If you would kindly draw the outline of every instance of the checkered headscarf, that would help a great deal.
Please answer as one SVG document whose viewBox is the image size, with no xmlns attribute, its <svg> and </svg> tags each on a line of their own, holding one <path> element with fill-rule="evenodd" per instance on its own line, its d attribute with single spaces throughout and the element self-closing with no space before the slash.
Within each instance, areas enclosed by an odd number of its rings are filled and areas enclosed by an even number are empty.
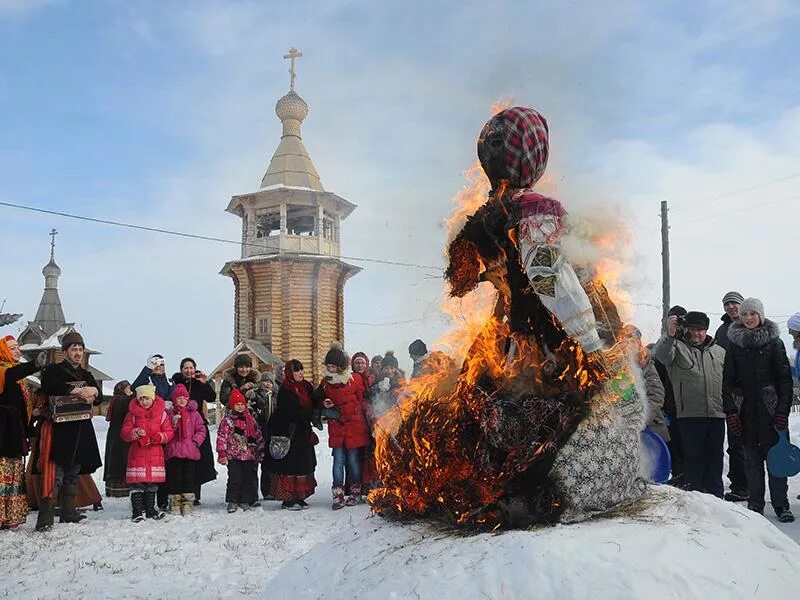
<svg viewBox="0 0 800 600">
<path fill-rule="evenodd" d="M 533 109 L 524 107 L 512 107 L 498 113 L 487 122 L 481 132 L 478 142 L 478 157 L 493 186 L 500 180 L 507 179 L 511 188 L 530 188 L 542 177 L 546 167 L 549 153 L 548 126 L 545 118 Z"/>
</svg>

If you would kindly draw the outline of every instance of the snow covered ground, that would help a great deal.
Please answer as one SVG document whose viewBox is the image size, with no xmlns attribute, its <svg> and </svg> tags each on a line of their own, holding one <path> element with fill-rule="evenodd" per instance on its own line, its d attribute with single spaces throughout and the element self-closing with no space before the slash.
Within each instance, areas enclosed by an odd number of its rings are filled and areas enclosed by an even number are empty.
<svg viewBox="0 0 800 600">
<path fill-rule="evenodd" d="M 262 509 L 228 515 L 224 509 L 225 468 L 219 466 L 220 478 L 204 487 L 203 504 L 190 518 L 169 517 L 160 522 L 130 523 L 128 499 L 104 499 L 105 512 L 89 512 L 89 521 L 79 525 L 59 525 L 46 535 L 33 532 L 35 513 L 18 532 L 0 531 L 0 597 L 19 598 L 327 598 L 331 597 L 468 599 L 473 598 L 632 598 L 761 598 L 788 597 L 800 587 L 800 546 L 800 524 L 776 526 L 773 514 L 763 518 L 736 506 L 696 493 L 686 493 L 668 488 L 652 488 L 646 508 L 640 515 L 537 530 L 466 536 L 449 533 L 423 523 L 399 525 L 371 515 L 366 505 L 331 512 L 329 492 L 331 459 L 324 434 L 318 450 L 318 493 L 310 499 L 311 509 L 300 512 L 281 511 L 278 503 L 264 503 Z M 106 423 L 101 417 L 94 420 L 101 448 L 105 443 Z M 799 506 L 800 481 L 791 481 L 790 498 Z M 794 439 L 800 439 L 800 419 L 793 426 Z M 102 470 L 94 475 L 102 492 Z"/>
</svg>

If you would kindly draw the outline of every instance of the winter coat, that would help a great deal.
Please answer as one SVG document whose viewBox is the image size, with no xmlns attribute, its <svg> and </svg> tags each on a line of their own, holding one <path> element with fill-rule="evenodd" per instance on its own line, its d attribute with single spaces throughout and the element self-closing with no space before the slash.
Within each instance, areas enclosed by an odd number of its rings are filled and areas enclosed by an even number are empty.
<svg viewBox="0 0 800 600">
<path fill-rule="evenodd" d="M 240 390 L 248 401 L 255 399 L 256 392 L 259 386 L 260 374 L 257 370 L 251 369 L 248 375 L 243 377 L 238 374 L 235 367 L 231 367 L 223 372 L 223 375 L 220 390 L 220 401 L 223 406 L 227 407 L 230 394 L 233 389 Z M 241 388 L 248 383 L 252 383 L 253 387 L 246 390 Z"/>
<path fill-rule="evenodd" d="M 102 464 L 92 420 L 87 419 L 53 424 L 51 459 L 55 464 L 64 467 L 69 467 L 80 463 L 80 474 L 94 473 Z M 102 398 L 102 391 L 90 371 L 65 361 L 47 366 L 42 370 L 41 391 L 46 396 L 65 396 L 70 394 L 76 382 L 81 382 L 86 386 L 94 387 L 99 391 L 94 404 L 99 404 Z"/>
<path fill-rule="evenodd" d="M 167 411 L 167 416 L 171 424 L 175 415 L 181 415 L 181 417 L 173 427 L 174 435 L 166 446 L 166 459 L 175 458 L 181 458 L 199 461 L 201 457 L 200 448 L 207 435 L 207 429 L 197 409 L 197 404 L 194 400 L 190 400 L 185 408 L 181 409 L 175 405 Z"/>
<path fill-rule="evenodd" d="M 664 390 L 664 397 L 663 412 L 666 417 L 670 419 L 675 419 L 677 412 L 676 408 L 673 388 L 669 377 L 667 368 L 653 355 L 653 362 L 658 374 Z"/>
<path fill-rule="evenodd" d="M 333 402 L 335 410 L 339 411 L 339 418 L 327 420 L 328 426 L 329 447 L 335 448 L 344 446 L 349 449 L 368 446 L 370 442 L 370 435 L 363 409 L 363 394 L 360 390 L 364 387 L 355 382 L 350 372 L 346 370 L 344 374 L 337 376 L 334 384 L 330 378 L 324 378 L 314 397 L 321 399 L 328 398 Z"/>
<path fill-rule="evenodd" d="M 165 461 L 163 445 L 170 441 L 174 434 L 170 421 L 166 414 L 164 401 L 158 395 L 149 409 L 144 409 L 135 397 L 129 404 L 129 411 L 125 418 L 121 432 L 121 439 L 130 442 L 126 475 L 126 483 L 160 483 L 166 481 Z M 144 437 L 138 438 L 134 436 L 134 429 L 142 428 L 146 431 Z"/>
<path fill-rule="evenodd" d="M 285 386 L 281 386 L 278 390 L 275 409 L 269 421 L 269 431 L 271 436 L 288 436 L 291 432 L 291 441 L 289 451 L 283 459 L 277 460 L 272 458 L 267 451 L 264 463 L 270 473 L 299 476 L 313 473 L 317 464 L 314 447 L 318 443 L 318 439 L 311 426 L 312 414 L 312 406 L 303 406 L 296 395 Z M 307 382 L 302 382 L 307 388 L 310 398 L 312 390 L 311 384 Z"/>
<path fill-rule="evenodd" d="M 238 413 L 229 409 L 218 426 L 217 435 L 217 452 L 220 457 L 224 457 L 229 460 L 248 461 L 260 461 L 264 454 L 265 445 L 262 432 L 248 411 L 244 413 Z M 252 421 L 252 433 L 248 436 L 246 430 L 246 423 L 248 419 Z"/>
<path fill-rule="evenodd" d="M 4 375 L 5 379 L 3 390 L 0 394 L 0 457 L 11 458 L 18 458 L 27 454 L 29 448 L 28 440 L 34 433 L 30 426 L 25 399 L 22 389 L 18 382 L 31 375 L 40 369 L 34 362 L 26 362 L 7 368 Z"/>
<path fill-rule="evenodd" d="M 127 462 L 129 447 L 129 443 L 121 438 L 121 432 L 124 421 L 129 411 L 129 406 L 134 396 L 119 395 L 112 398 L 108 408 L 110 416 L 106 439 L 104 473 L 104 481 L 124 481 L 127 470 Z"/>
<path fill-rule="evenodd" d="M 207 405 L 216 401 L 216 393 L 212 385 L 207 382 L 204 383 L 195 378 L 187 378 L 181 372 L 177 372 L 172 377 L 172 381 L 174 385 L 183 384 L 186 388 L 189 394 L 190 400 L 195 400 L 197 407 L 197 411 L 205 423 L 207 423 L 206 417 Z"/>
<path fill-rule="evenodd" d="M 748 445 L 773 445 L 778 440 L 772 422 L 775 414 L 789 415 L 793 394 L 793 387 L 789 362 L 777 325 L 766 318 L 763 325 L 751 330 L 738 322 L 732 324 L 728 332 L 730 344 L 724 367 L 723 386 L 724 409 L 726 413 L 739 413 L 742 423 L 742 437 Z M 743 400 L 740 407 L 736 406 L 734 391 L 739 388 Z"/>
<path fill-rule="evenodd" d="M 151 385 L 155 386 L 157 395 L 165 401 L 170 401 L 174 387 L 174 383 L 169 380 L 165 374 L 155 374 L 149 367 L 145 366 L 131 385 L 131 389 L 135 392 L 136 388 L 143 385 Z"/>
<path fill-rule="evenodd" d="M 264 430 L 271 416 L 275 409 L 276 401 L 276 395 L 274 389 L 268 392 L 259 386 L 252 400 L 248 400 L 248 408 L 258 424 Z"/>
<path fill-rule="evenodd" d="M 397 376 L 389 379 L 389 390 L 383 390 L 381 382 L 386 378 L 381 375 L 376 380 L 367 392 L 367 396 L 369 407 L 368 414 L 370 419 L 370 423 L 374 423 L 378 419 L 391 410 L 399 405 L 399 391 L 406 384 L 402 372 L 398 372 Z"/>
<path fill-rule="evenodd" d="M 642 369 L 646 394 L 648 402 L 647 419 L 646 425 L 666 441 L 670 441 L 669 431 L 662 411 L 664 403 L 665 391 L 663 386 L 653 358 L 648 354 Z"/>
<path fill-rule="evenodd" d="M 175 385 L 180 383 L 184 385 L 189 393 L 190 399 L 195 401 L 197 405 L 197 412 L 203 421 L 205 430 L 205 436 L 200 446 L 200 460 L 197 466 L 196 476 L 198 485 L 214 480 L 217 475 L 213 450 L 211 443 L 211 438 L 206 417 L 207 404 L 216 402 L 216 393 L 212 385 L 200 381 L 194 378 L 186 378 L 181 372 L 174 374 L 172 380 Z"/>
<path fill-rule="evenodd" d="M 710 336 L 706 336 L 704 343 L 698 347 L 673 337 L 664 337 L 660 339 L 655 348 L 655 358 L 667 367 L 675 398 L 677 418 L 724 418 L 722 407 L 722 376 L 725 357 L 725 351 Z"/>
<path fill-rule="evenodd" d="M 721 319 L 722 323 L 716 331 L 714 336 L 715 342 L 728 352 L 729 347 L 729 341 L 728 334 L 729 328 L 733 322 L 727 313 L 722 315 Z"/>
</svg>

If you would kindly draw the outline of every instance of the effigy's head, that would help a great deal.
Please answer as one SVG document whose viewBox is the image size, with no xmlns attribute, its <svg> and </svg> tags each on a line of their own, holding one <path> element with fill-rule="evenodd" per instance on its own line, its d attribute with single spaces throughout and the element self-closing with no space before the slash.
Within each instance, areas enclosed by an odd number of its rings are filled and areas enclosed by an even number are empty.
<svg viewBox="0 0 800 600">
<path fill-rule="evenodd" d="M 549 151 L 548 124 L 544 117 L 533 109 L 525 107 L 513 107 L 495 114 L 484 126 L 479 137 L 477 147 L 478 156 L 484 171 L 495 190 L 501 180 L 507 180 L 510 188 L 530 188 L 543 176 L 546 167 Z"/>
</svg>

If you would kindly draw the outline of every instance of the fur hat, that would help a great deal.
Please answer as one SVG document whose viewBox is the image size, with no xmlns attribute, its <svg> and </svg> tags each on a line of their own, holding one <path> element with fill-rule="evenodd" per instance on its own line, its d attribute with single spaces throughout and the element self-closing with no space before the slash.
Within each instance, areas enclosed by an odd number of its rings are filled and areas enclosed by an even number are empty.
<svg viewBox="0 0 800 600">
<path fill-rule="evenodd" d="M 787 328 L 792 331 L 800 331 L 800 312 L 797 312 L 790 317 L 787 322 Z"/>
<path fill-rule="evenodd" d="M 329 350 L 325 357 L 325 364 L 335 365 L 341 369 L 346 369 L 349 364 L 349 358 L 344 351 L 340 342 L 335 341 L 332 342 Z"/>
<path fill-rule="evenodd" d="M 156 394 L 156 390 L 155 386 L 151 385 L 141 385 L 136 388 L 136 396 L 139 398 L 146 398 L 155 399 Z"/>
<path fill-rule="evenodd" d="M 237 389 L 233 389 L 230 394 L 228 404 L 229 409 L 233 409 L 236 404 L 240 403 L 247 404 L 246 400 L 243 394 Z"/>
<path fill-rule="evenodd" d="M 394 351 L 390 351 L 392 350 L 386 352 L 381 364 L 382 368 L 387 367 L 399 368 L 399 364 L 394 354 Z"/>
<path fill-rule="evenodd" d="M 416 339 L 409 345 L 408 352 L 411 357 L 419 357 L 428 354 L 428 350 L 426 344 L 420 339 Z"/>
<path fill-rule="evenodd" d="M 253 365 L 251 357 L 247 354 L 242 353 L 237 355 L 234 362 L 234 368 L 244 367 L 248 367 L 252 368 Z"/>
<path fill-rule="evenodd" d="M 729 291 L 723 296 L 722 301 L 723 306 L 729 302 L 733 302 L 741 305 L 744 300 L 744 298 L 742 294 L 736 291 Z"/>
<path fill-rule="evenodd" d="M 174 399 L 179 397 L 183 397 L 188 398 L 190 397 L 189 393 L 186 387 L 182 384 L 177 384 L 174 389 L 172 394 L 172 398 Z"/>
<path fill-rule="evenodd" d="M 79 345 L 85 347 L 84 341 L 82 337 L 78 332 L 73 330 L 65 334 L 62 338 L 61 343 L 61 347 L 62 351 L 66 351 L 73 345 Z"/>
<path fill-rule="evenodd" d="M 763 322 L 765 318 L 764 307 L 762 301 L 756 298 L 751 297 L 744 300 L 740 305 L 739 309 L 740 315 L 746 312 L 750 312 L 755 313 L 759 315 L 761 321 Z"/>
<path fill-rule="evenodd" d="M 710 322 L 709 318 L 707 314 L 699 311 L 690 311 L 686 313 L 684 324 L 686 328 L 695 328 L 704 330 L 708 329 Z"/>
</svg>

